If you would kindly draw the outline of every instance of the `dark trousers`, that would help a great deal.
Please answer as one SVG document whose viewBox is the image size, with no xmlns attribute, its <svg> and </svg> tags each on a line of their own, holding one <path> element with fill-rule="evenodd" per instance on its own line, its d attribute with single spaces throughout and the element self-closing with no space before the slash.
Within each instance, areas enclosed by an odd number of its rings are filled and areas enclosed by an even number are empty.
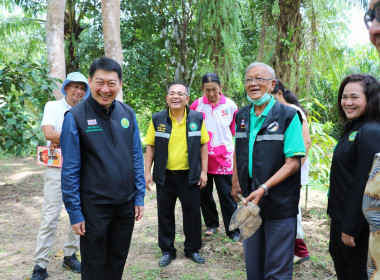
<svg viewBox="0 0 380 280">
<path fill-rule="evenodd" d="M 357 238 L 354 239 L 356 247 L 351 247 L 347 246 L 342 242 L 341 237 L 342 232 L 341 229 L 341 222 L 332 219 L 330 229 L 330 241 L 329 248 L 330 254 L 334 262 L 334 266 L 339 280 L 368 280 L 367 271 L 368 243 L 369 239 L 369 229 L 368 225 L 364 227 L 359 234 Z"/>
<path fill-rule="evenodd" d="M 175 234 L 175 207 L 177 196 L 182 204 L 183 224 L 183 228 L 185 237 L 184 248 L 185 252 L 197 252 L 201 247 L 201 225 L 200 202 L 199 186 L 195 185 L 189 186 L 187 173 L 178 174 L 174 174 L 167 172 L 164 185 L 156 184 L 157 194 L 158 226 L 158 242 L 163 254 L 175 254 L 176 250 L 174 246 Z"/>
<path fill-rule="evenodd" d="M 254 235 L 244 241 L 244 249 L 247 277 L 248 280 L 262 280 L 266 279 L 275 280 L 292 280 L 293 264 L 293 252 L 296 234 L 296 216 L 277 220 L 264 220 L 261 226 Z"/>
<path fill-rule="evenodd" d="M 226 234 L 231 237 L 239 232 L 238 229 L 233 231 L 229 231 L 229 226 L 231 218 L 237 207 L 236 203 L 230 194 L 232 186 L 232 175 L 224 175 L 208 174 L 208 180 L 206 186 L 200 191 L 201 197 L 200 199 L 202 214 L 207 228 L 219 228 L 219 220 L 217 208 L 213 195 L 213 186 L 214 180 L 217 191 L 219 199 Z"/>
<path fill-rule="evenodd" d="M 126 203 L 113 205 L 107 204 L 94 205 L 82 204 L 82 210 L 85 220 L 85 235 L 81 237 L 80 241 L 81 259 L 82 260 L 81 273 L 82 279 L 91 280 L 121 280 L 130 245 L 135 220 L 134 203 L 134 199 Z"/>
</svg>

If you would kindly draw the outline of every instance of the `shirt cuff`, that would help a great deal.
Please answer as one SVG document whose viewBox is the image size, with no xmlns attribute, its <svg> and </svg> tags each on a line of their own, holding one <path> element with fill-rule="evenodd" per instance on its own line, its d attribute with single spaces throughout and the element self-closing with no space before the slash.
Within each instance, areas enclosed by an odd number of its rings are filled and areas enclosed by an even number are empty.
<svg viewBox="0 0 380 280">
<path fill-rule="evenodd" d="M 81 211 L 76 211 L 74 212 L 73 212 L 69 214 L 70 220 L 71 225 L 77 224 L 82 222 L 86 220 L 84 218 Z"/>
<path fill-rule="evenodd" d="M 142 195 L 135 195 L 135 206 L 144 206 L 144 196 Z"/>
<path fill-rule="evenodd" d="M 295 152 L 291 153 L 287 153 L 286 152 L 285 157 L 289 158 L 287 157 L 301 157 L 299 158 L 305 157 L 305 152 Z"/>
</svg>

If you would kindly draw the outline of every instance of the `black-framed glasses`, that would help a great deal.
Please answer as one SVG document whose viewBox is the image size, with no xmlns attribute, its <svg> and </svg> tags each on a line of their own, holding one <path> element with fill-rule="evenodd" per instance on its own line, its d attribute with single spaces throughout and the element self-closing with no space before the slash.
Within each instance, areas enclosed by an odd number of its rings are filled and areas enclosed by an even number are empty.
<svg viewBox="0 0 380 280">
<path fill-rule="evenodd" d="M 254 83 L 258 84 L 262 84 L 264 81 L 269 80 L 274 80 L 272 79 L 268 78 L 270 79 L 262 78 L 259 77 L 257 78 L 249 79 L 251 78 L 246 79 L 244 83 L 247 85 L 248 84 L 250 84 L 254 82 Z"/>
<path fill-rule="evenodd" d="M 372 10 L 369 10 L 365 13 L 364 18 L 364 22 L 368 30 L 372 25 L 374 19 L 376 19 L 380 24 L 380 2 L 379 0 L 374 6 Z"/>
</svg>

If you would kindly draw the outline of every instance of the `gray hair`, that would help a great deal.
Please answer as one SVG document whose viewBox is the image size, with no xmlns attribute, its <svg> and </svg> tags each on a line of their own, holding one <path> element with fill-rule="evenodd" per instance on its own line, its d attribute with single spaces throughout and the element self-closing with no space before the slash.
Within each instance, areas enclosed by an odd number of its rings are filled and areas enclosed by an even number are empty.
<svg viewBox="0 0 380 280">
<path fill-rule="evenodd" d="M 275 79 L 275 73 L 274 69 L 270 66 L 264 63 L 258 62 L 254 62 L 252 63 L 247 67 L 245 71 L 245 75 L 247 75 L 248 70 L 254 67 L 261 66 L 266 67 L 268 72 L 272 77 L 270 78 Z"/>
</svg>

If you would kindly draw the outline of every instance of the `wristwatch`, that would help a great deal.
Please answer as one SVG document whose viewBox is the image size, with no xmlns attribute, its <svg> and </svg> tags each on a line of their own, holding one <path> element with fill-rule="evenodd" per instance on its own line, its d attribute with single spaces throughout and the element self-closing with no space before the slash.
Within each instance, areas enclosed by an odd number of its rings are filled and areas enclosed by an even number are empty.
<svg viewBox="0 0 380 280">
<path fill-rule="evenodd" d="M 268 188 L 265 184 L 261 184 L 259 187 L 259 188 L 262 187 L 265 191 L 265 192 L 264 196 L 268 195 Z"/>
</svg>

